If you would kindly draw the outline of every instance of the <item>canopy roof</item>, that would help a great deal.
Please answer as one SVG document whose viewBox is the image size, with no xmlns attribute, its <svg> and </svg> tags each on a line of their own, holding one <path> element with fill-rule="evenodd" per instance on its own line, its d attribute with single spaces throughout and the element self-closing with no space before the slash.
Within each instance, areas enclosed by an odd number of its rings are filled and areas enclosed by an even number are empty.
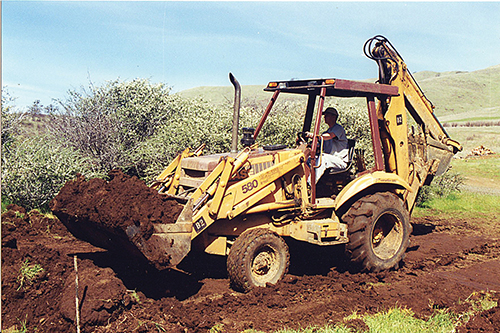
<svg viewBox="0 0 500 333">
<path fill-rule="evenodd" d="M 398 96 L 398 87 L 385 84 L 372 83 L 357 81 L 329 78 L 331 79 L 290 80 L 290 81 L 271 81 L 264 90 L 267 91 L 278 91 L 288 93 L 310 95 L 319 95 L 321 88 L 326 88 L 326 96 L 348 97 L 352 97 L 387 96 Z"/>
</svg>

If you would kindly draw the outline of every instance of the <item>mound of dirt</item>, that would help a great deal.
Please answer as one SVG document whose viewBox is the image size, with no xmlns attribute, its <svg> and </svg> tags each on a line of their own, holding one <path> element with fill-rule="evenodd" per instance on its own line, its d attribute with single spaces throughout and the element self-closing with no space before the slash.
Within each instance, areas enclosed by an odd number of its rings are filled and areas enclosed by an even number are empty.
<svg viewBox="0 0 500 333">
<path fill-rule="evenodd" d="M 28 213 L 22 207 L 10 205 L 7 212 L 2 214 L 2 331 L 20 329 L 25 325 L 29 331 L 46 332 L 74 332 L 75 310 L 75 277 L 72 253 L 90 253 L 102 250 L 75 239 L 60 222 L 57 218 L 47 217 L 34 210 Z M 80 261 L 80 293 L 82 320 L 81 324 L 85 332 L 91 332 L 94 325 L 104 325 L 118 315 L 117 309 L 126 309 L 131 307 L 134 301 L 121 281 L 112 270 L 97 267 L 90 261 Z"/>
<path fill-rule="evenodd" d="M 464 331 L 470 333 L 476 333 L 483 332 L 492 333 L 496 333 L 500 332 L 500 299 L 496 300 L 499 304 L 495 307 L 491 309 L 481 313 L 470 320 L 466 325 Z"/>
<path fill-rule="evenodd" d="M 127 251 L 138 256 L 142 256 L 138 248 L 150 238 L 154 231 L 154 224 L 174 223 L 182 210 L 183 206 L 173 199 L 159 193 L 137 178 L 126 175 L 120 170 L 112 170 L 108 175 L 109 181 L 97 178 L 86 180 L 83 176 L 79 176 L 74 180 L 67 182 L 57 195 L 50 203 L 50 208 L 54 213 L 73 235 L 94 245 L 119 252 Z"/>
<path fill-rule="evenodd" d="M 467 155 L 466 158 L 471 157 L 481 156 L 492 155 L 495 153 L 488 148 L 487 148 L 482 145 L 481 145 L 477 147 L 476 147 L 471 150 L 470 154 Z"/>
</svg>

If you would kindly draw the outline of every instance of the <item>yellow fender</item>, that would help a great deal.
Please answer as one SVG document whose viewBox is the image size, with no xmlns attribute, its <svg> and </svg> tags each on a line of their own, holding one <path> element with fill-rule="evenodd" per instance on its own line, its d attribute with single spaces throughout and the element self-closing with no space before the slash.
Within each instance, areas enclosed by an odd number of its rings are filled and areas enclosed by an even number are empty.
<svg viewBox="0 0 500 333">
<path fill-rule="evenodd" d="M 402 178 L 398 175 L 393 173 L 389 173 L 381 171 L 376 171 L 372 173 L 368 173 L 357 178 L 348 184 L 338 195 L 335 200 L 335 208 L 337 209 L 347 202 L 350 199 L 359 193 L 372 186 L 378 184 L 385 184 L 390 185 L 392 189 L 395 187 L 405 189 L 410 192 L 413 192 L 409 184 Z"/>
</svg>

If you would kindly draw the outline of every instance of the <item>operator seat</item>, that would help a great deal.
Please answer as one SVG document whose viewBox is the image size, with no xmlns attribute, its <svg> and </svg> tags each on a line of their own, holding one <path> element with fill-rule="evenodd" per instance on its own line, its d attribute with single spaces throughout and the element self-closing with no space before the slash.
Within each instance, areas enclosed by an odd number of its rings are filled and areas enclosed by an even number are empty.
<svg viewBox="0 0 500 333">
<path fill-rule="evenodd" d="M 355 143 L 357 142 L 353 139 L 348 139 L 348 162 L 346 167 L 345 168 L 340 170 L 332 168 L 328 168 L 325 172 L 325 174 L 332 175 L 337 175 L 342 174 L 349 171 L 354 163 Z"/>
<path fill-rule="evenodd" d="M 339 169 L 330 168 L 326 169 L 316 185 L 317 197 L 331 197 L 332 195 L 336 195 L 341 191 L 343 187 L 353 179 L 353 176 L 350 171 L 355 161 L 354 157 L 355 151 L 355 139 L 348 139 L 348 159 L 347 166 L 343 169 L 339 170 Z"/>
</svg>

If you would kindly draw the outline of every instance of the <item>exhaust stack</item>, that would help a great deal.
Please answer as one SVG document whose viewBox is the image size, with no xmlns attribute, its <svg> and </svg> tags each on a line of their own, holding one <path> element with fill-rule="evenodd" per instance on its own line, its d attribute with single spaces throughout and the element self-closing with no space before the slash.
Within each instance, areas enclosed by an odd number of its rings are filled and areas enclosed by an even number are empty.
<svg viewBox="0 0 500 333">
<path fill-rule="evenodd" d="M 231 152 L 237 152 L 238 137 L 239 121 L 239 117 L 241 98 L 241 87 L 238 81 L 231 72 L 229 74 L 229 78 L 234 87 L 235 91 L 234 103 L 233 120 L 232 137 Z"/>
</svg>

